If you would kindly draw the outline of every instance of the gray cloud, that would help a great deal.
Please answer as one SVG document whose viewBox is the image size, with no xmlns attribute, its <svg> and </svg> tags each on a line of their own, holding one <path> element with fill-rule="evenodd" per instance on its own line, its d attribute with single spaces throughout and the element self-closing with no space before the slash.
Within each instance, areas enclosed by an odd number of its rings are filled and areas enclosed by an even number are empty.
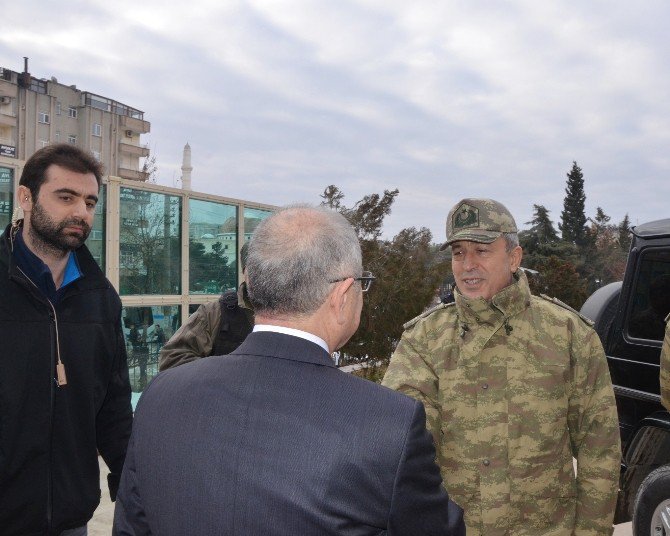
<svg viewBox="0 0 670 536">
<path fill-rule="evenodd" d="M 670 49 L 664 23 L 670 14 L 670 6 L 660 0 L 639 3 L 510 1 L 444 2 L 359 1 L 323 2 L 254 0 L 247 2 L 197 0 L 178 8 L 156 1 L 76 2 L 55 6 L 28 0 L 5 8 L 0 46 L 1 65 L 20 71 L 23 56 L 30 56 L 31 72 L 107 96 L 143 110 L 153 129 L 147 140 L 157 158 L 162 183 L 170 185 L 180 176 L 181 151 L 187 140 L 193 149 L 193 189 L 268 203 L 314 202 L 327 184 L 338 184 L 351 203 L 366 194 L 397 186 L 401 191 L 386 231 L 390 235 L 407 226 L 428 226 L 440 242 L 448 209 L 465 196 L 492 196 L 506 203 L 521 223 L 530 220 L 533 202 L 547 205 L 555 222 L 559 221 L 566 175 L 575 159 L 584 171 L 589 216 L 600 206 L 618 222 L 627 212 L 635 223 L 666 217 L 670 188 L 668 64 Z"/>
</svg>

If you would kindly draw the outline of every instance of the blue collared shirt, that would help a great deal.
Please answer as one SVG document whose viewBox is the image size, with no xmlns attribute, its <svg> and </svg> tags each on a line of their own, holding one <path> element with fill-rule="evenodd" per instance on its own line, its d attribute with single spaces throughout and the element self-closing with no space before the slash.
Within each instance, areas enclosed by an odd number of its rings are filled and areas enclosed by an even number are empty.
<svg viewBox="0 0 670 536">
<path fill-rule="evenodd" d="M 82 273 L 75 255 L 70 252 L 65 269 L 63 281 L 59 289 L 56 289 L 52 274 L 48 266 L 36 255 L 31 251 L 25 243 L 22 236 L 23 229 L 20 229 L 16 236 L 14 244 L 13 255 L 17 265 L 24 273 L 53 304 L 57 303 L 61 298 L 67 285 L 83 277 Z"/>
</svg>

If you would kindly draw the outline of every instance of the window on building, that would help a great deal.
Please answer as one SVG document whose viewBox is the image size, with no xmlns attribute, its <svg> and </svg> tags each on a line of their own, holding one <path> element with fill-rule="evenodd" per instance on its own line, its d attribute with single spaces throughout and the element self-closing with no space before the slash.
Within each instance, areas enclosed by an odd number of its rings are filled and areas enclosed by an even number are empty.
<svg viewBox="0 0 670 536">
<path fill-rule="evenodd" d="M 181 223 L 182 197 L 155 193 L 123 187 L 120 193 L 120 276 L 119 283 L 121 295 L 140 295 L 163 294 L 173 295 L 181 293 Z"/>
<path fill-rule="evenodd" d="M 271 215 L 271 211 L 261 209 L 257 209 L 245 207 L 244 210 L 244 218 L 245 222 L 244 229 L 244 241 L 247 242 L 260 222 Z"/>
<path fill-rule="evenodd" d="M 76 144 L 77 142 L 77 136 L 75 135 L 68 135 L 68 143 L 77 145 Z"/>
<path fill-rule="evenodd" d="M 56 130 L 54 135 L 55 141 L 59 141 L 60 139 L 60 131 L 58 130 Z"/>
<path fill-rule="evenodd" d="M 93 136 L 101 137 L 102 133 L 102 127 L 100 124 L 96 123 L 95 122 L 92 126 L 92 132 Z"/>
<path fill-rule="evenodd" d="M 105 262 L 106 248 L 105 240 L 106 218 L 105 205 L 106 207 L 106 185 L 102 184 L 100 188 L 98 201 L 96 205 L 95 214 L 91 232 L 86 242 L 87 247 L 104 273 L 105 271 Z"/>
<path fill-rule="evenodd" d="M 56 115 L 61 115 L 62 107 L 61 103 L 59 102 L 57 102 L 56 105 Z"/>
<path fill-rule="evenodd" d="M 237 256 L 237 233 L 238 227 L 236 206 L 203 200 L 191 199 L 189 207 L 189 288 L 191 294 L 219 294 L 225 290 L 236 288 L 238 279 Z"/>
<path fill-rule="evenodd" d="M 44 112 L 39 112 L 38 117 L 38 121 L 39 123 L 48 124 L 50 123 L 50 118 L 48 113 Z"/>
<path fill-rule="evenodd" d="M 10 223 L 13 209 L 13 176 L 14 171 L 12 168 L 0 167 L 0 234 L 4 231 L 5 227 Z"/>
<path fill-rule="evenodd" d="M 70 106 L 68 108 L 68 117 L 75 118 L 77 118 L 78 112 L 76 107 Z"/>
<path fill-rule="evenodd" d="M 129 375 L 132 392 L 132 403 L 134 408 L 140 395 L 146 386 L 158 373 L 158 358 L 160 350 L 164 344 L 180 326 L 181 310 L 180 306 L 174 305 L 169 306 L 153 305 L 154 306 L 124 307 L 122 311 L 122 322 L 128 358 Z"/>
</svg>

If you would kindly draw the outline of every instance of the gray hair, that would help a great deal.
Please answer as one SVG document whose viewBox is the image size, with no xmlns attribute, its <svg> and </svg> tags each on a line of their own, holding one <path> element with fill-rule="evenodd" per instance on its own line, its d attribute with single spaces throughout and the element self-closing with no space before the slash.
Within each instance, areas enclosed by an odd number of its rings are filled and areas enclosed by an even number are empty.
<svg viewBox="0 0 670 536">
<path fill-rule="evenodd" d="M 345 277 L 359 277 L 362 270 L 362 255 L 358 237 L 349 222 L 338 212 L 308 205 L 293 205 L 279 210 L 258 225 L 249 243 L 247 263 L 247 281 L 250 300 L 255 312 L 270 315 L 307 315 L 317 310 L 325 301 L 331 288 L 329 281 Z"/>
<path fill-rule="evenodd" d="M 517 233 L 502 233 L 506 243 L 506 252 L 509 253 L 516 247 L 520 245 L 519 239 Z"/>
</svg>

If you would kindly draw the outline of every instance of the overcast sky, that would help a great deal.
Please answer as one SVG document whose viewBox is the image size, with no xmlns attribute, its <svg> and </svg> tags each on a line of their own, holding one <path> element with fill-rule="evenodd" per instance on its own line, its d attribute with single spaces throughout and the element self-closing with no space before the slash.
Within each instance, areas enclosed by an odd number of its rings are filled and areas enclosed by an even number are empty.
<svg viewBox="0 0 670 536">
<path fill-rule="evenodd" d="M 633 224 L 670 216 L 670 31 L 670 1 L 645 1 L 442 0 L 433 2 L 412 0 L 253 1 L 201 0 L 170 4 L 162 0 L 97 0 L 50 2 L 25 0 L 3 3 L 0 66 L 20 72 L 27 55 L 31 74 L 100 94 L 144 111 L 152 132 L 143 138 L 157 158 L 160 184 L 179 185 L 183 144 L 192 145 L 193 190 L 272 204 L 320 201 L 319 195 L 328 184 L 337 184 L 351 204 L 366 194 L 398 187 L 400 193 L 385 229 L 388 237 L 407 226 L 426 227 L 442 242 L 447 211 L 462 197 L 492 197 L 508 205 L 521 227 L 531 218 L 533 203 L 546 205 L 555 224 L 560 220 L 567 174 L 575 159 L 584 172 L 587 216 L 593 216 L 598 205 L 618 223 L 628 212 Z"/>
</svg>

